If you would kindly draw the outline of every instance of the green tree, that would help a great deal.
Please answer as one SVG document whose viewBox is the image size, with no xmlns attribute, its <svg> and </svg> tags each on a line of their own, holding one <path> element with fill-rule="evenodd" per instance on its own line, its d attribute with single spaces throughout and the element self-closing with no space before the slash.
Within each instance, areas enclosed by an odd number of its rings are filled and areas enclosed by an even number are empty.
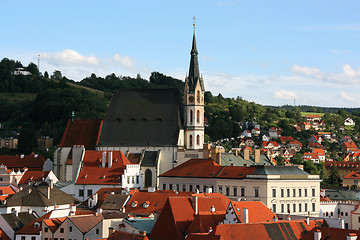
<svg viewBox="0 0 360 240">
<path fill-rule="evenodd" d="M 35 149 L 37 148 L 37 141 L 35 135 L 35 129 L 27 126 L 28 127 L 23 127 L 20 133 L 18 143 L 18 149 L 20 153 L 28 155 L 29 154 Z"/>
<path fill-rule="evenodd" d="M 50 77 L 53 79 L 61 80 L 62 78 L 62 74 L 60 70 L 56 70 L 52 73 L 54 74 Z"/>
<path fill-rule="evenodd" d="M 338 169 L 337 168 L 333 166 L 332 168 L 331 166 L 330 172 L 328 177 L 324 182 L 325 185 L 340 186 L 341 186 L 342 182 L 342 178 L 339 175 Z"/>
</svg>

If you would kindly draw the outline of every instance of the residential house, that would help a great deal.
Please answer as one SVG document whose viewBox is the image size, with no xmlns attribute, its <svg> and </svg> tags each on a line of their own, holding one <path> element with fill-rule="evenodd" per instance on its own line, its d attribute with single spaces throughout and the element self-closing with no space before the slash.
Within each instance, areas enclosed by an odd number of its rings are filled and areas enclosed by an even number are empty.
<svg viewBox="0 0 360 240">
<path fill-rule="evenodd" d="M 344 121 L 344 125 L 347 126 L 355 126 L 355 121 L 352 119 L 348 117 L 348 119 L 347 117 Z"/>
<path fill-rule="evenodd" d="M 3 205 L 7 199 L 11 197 L 13 195 L 18 191 L 18 189 L 12 185 L 8 186 L 0 186 L 0 205 Z"/>
<path fill-rule="evenodd" d="M 245 145 L 248 146 L 253 147 L 255 144 L 254 140 L 250 139 L 246 139 L 245 141 Z"/>
<path fill-rule="evenodd" d="M 317 143 L 322 144 L 323 140 L 321 136 L 319 135 L 312 135 L 309 140 L 310 143 Z"/>
<path fill-rule="evenodd" d="M 312 153 L 314 153 L 318 155 L 319 159 L 321 162 L 325 162 L 326 158 L 326 156 L 324 150 L 319 148 L 314 148 L 313 150 L 312 148 Z"/>
<path fill-rule="evenodd" d="M 294 141 L 294 138 L 290 136 L 282 136 L 281 135 L 280 140 L 282 144 L 285 144 L 291 141 Z"/>
<path fill-rule="evenodd" d="M 288 142 L 287 147 L 291 149 L 293 149 L 296 151 L 294 152 L 298 152 L 300 151 L 302 147 L 302 143 L 297 140 L 292 140 Z"/>
<path fill-rule="evenodd" d="M 323 139 L 331 139 L 331 132 L 318 132 L 318 136 L 319 135 L 323 137 Z"/>
<path fill-rule="evenodd" d="M 15 240 L 41 240 L 42 238 L 42 231 L 41 233 L 42 228 L 41 227 L 41 223 L 43 219 L 50 218 L 52 214 L 52 212 L 50 212 L 38 218 L 33 221 L 25 226 L 21 228 L 15 232 Z"/>
<path fill-rule="evenodd" d="M 340 139 L 339 144 L 342 145 L 343 145 L 344 142 L 353 142 L 352 138 L 349 136 L 342 136 Z"/>
<path fill-rule="evenodd" d="M 301 131 L 304 131 L 312 129 L 311 128 L 311 124 L 308 122 L 302 122 L 298 123 L 298 125 L 299 126 Z"/>
<path fill-rule="evenodd" d="M 251 131 L 252 136 L 259 136 L 261 132 L 262 131 L 258 128 L 253 128 Z"/>
<path fill-rule="evenodd" d="M 250 130 L 244 130 L 242 134 L 241 133 L 240 138 L 251 138 L 252 137 L 251 132 Z"/>
<path fill-rule="evenodd" d="M 18 183 L 19 187 L 23 187 L 29 184 L 29 182 L 40 182 L 44 181 L 48 182 L 52 181 L 53 185 L 54 184 L 58 182 L 58 180 L 54 173 L 50 170 L 51 171 L 26 171 L 22 176 L 19 182 Z"/>
<path fill-rule="evenodd" d="M 296 166 L 264 166 L 250 167 L 222 166 L 210 159 L 193 159 L 159 176 L 161 189 L 172 189 L 179 190 L 200 189 L 200 191 L 208 188 L 215 192 L 221 193 L 231 198 L 236 199 L 239 197 L 243 197 L 249 200 L 261 201 L 276 213 L 282 213 L 281 209 L 289 210 L 293 213 L 299 215 L 306 215 L 309 211 L 312 216 L 318 216 L 320 200 L 319 196 L 320 188 L 320 179 L 318 175 L 310 175 Z"/>
<path fill-rule="evenodd" d="M 37 138 L 38 148 L 45 151 L 49 149 L 49 148 L 53 146 L 53 138 L 52 138 L 48 136 L 42 136 L 39 138 Z"/>
<path fill-rule="evenodd" d="M 123 227 L 122 231 L 133 234 L 140 235 L 144 236 L 142 235 L 150 234 L 152 231 L 155 221 L 154 217 L 135 217 L 131 216 L 129 217 L 124 219 L 123 222 L 124 227 Z"/>
<path fill-rule="evenodd" d="M 64 227 L 63 226 L 61 231 L 58 231 L 59 228 L 63 223 L 66 219 L 66 217 L 61 217 L 59 218 L 46 218 L 42 220 L 40 227 L 41 235 L 41 239 L 45 240 L 54 239 L 55 239 L 55 233 L 57 232 L 61 232 L 61 234 L 59 237 L 58 233 L 56 236 L 58 240 L 60 236 L 64 240 L 66 236 Z"/>
<path fill-rule="evenodd" d="M 338 169 L 339 175 L 341 177 L 343 177 L 350 173 L 354 171 L 360 171 L 360 163 L 358 162 L 348 162 L 329 161 L 325 162 L 324 166 L 327 172 L 328 175 L 332 167 L 334 167 Z"/>
<path fill-rule="evenodd" d="M 312 161 L 317 164 L 320 163 L 320 158 L 318 154 L 313 152 L 306 152 L 305 154 L 304 152 L 303 158 L 304 160 L 308 160 Z"/>
<path fill-rule="evenodd" d="M 280 156 L 286 159 L 286 160 L 290 160 L 296 153 L 295 149 L 293 148 L 281 148 L 280 151 Z"/>
<path fill-rule="evenodd" d="M 353 142 L 344 142 L 342 145 L 341 149 L 345 152 L 352 152 L 358 150 L 358 149 L 357 145 Z"/>
<path fill-rule="evenodd" d="M 359 186 L 360 174 L 360 172 L 356 171 L 353 171 L 342 177 L 343 181 L 342 185 L 345 187 L 358 186 Z"/>
<path fill-rule="evenodd" d="M 269 129 L 269 135 L 271 139 L 276 139 L 281 137 L 282 128 L 281 130 L 281 128 L 277 128 L 273 127 Z"/>
<path fill-rule="evenodd" d="M 28 75 L 32 75 L 30 71 L 28 71 L 23 68 L 17 67 L 19 68 L 15 68 L 17 69 L 10 74 L 17 76 L 15 75 L 26 75 L 24 76 Z"/>
<path fill-rule="evenodd" d="M 262 144 L 262 148 L 277 150 L 280 149 L 280 145 L 275 141 L 264 141 Z"/>
<path fill-rule="evenodd" d="M 50 159 L 46 161 L 45 157 L 33 153 L 27 156 L 23 154 L 15 156 L 0 156 L 0 163 L 4 166 L 9 170 L 17 171 L 22 170 L 26 168 L 29 170 L 42 171 L 47 171 L 52 170 L 50 166 L 50 169 L 46 169 L 47 162 L 50 161 L 51 163 Z"/>
<path fill-rule="evenodd" d="M 0 217 L 0 232 L 2 232 L 6 234 L 6 236 L 13 240 L 15 240 L 15 232 L 19 230 L 30 223 L 36 220 L 38 216 L 36 214 L 27 212 L 20 212 L 14 211 L 11 213 L 5 214 L 1 214 Z"/>
<path fill-rule="evenodd" d="M 78 200 L 58 189 L 54 187 L 52 182 L 49 183 L 44 181 L 40 183 L 35 182 L 25 187 L 20 191 L 14 194 L 11 198 L 7 200 L 5 204 L 0 206 L 0 210 L 2 213 L 21 212 L 28 212 L 30 209 L 38 215 L 41 216 L 52 210 L 57 209 L 71 209 L 72 204 L 78 203 Z"/>
<path fill-rule="evenodd" d="M 315 121 L 317 121 L 321 120 L 322 116 L 321 118 L 321 115 L 312 114 L 312 115 L 310 114 L 305 116 L 306 121 L 312 121 L 310 122 Z"/>
<path fill-rule="evenodd" d="M 237 150 L 236 150 L 232 153 L 219 153 L 215 155 L 211 155 L 211 158 L 216 161 L 219 161 L 219 165 L 224 166 L 246 166 L 267 165 L 273 165 L 273 164 L 270 158 L 266 155 L 261 153 L 259 148 L 254 150 L 256 151 L 252 151 L 251 148 L 247 147 L 241 152 Z"/>
<path fill-rule="evenodd" d="M 139 164 L 132 164 L 121 151 L 103 151 L 85 150 L 83 148 L 83 157 L 79 164 L 80 167 L 75 178 L 75 182 L 72 184 L 62 188 L 62 191 L 74 196 L 76 198 L 83 201 L 90 197 L 101 188 L 111 187 L 126 188 L 143 188 L 143 176 L 141 173 Z"/>
<path fill-rule="evenodd" d="M 18 145 L 18 139 L 13 137 L 0 137 L 0 149 L 2 148 L 17 149 Z"/>
<path fill-rule="evenodd" d="M 262 135 L 262 141 L 270 141 L 271 140 L 270 136 L 268 132 L 264 133 Z"/>
</svg>

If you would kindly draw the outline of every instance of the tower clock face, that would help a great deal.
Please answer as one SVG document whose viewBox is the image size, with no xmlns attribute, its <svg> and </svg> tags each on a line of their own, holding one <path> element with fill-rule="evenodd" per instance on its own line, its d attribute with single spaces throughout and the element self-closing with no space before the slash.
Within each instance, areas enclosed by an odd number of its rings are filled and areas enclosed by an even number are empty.
<svg viewBox="0 0 360 240">
<path fill-rule="evenodd" d="M 194 102 L 194 97 L 192 96 L 189 97 L 189 102 Z"/>
</svg>

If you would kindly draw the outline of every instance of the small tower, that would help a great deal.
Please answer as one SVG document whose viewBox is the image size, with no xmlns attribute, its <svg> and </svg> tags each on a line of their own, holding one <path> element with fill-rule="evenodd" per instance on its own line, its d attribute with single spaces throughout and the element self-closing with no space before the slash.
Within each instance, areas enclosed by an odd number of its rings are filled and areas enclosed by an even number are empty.
<svg viewBox="0 0 360 240">
<path fill-rule="evenodd" d="M 202 77 L 200 76 L 198 60 L 198 53 L 196 45 L 195 30 L 195 22 L 194 25 L 194 30 L 192 46 L 190 63 L 189 72 L 185 79 L 184 98 L 185 135 L 185 149 L 202 149 L 204 142 L 204 95 L 205 91 Z"/>
</svg>

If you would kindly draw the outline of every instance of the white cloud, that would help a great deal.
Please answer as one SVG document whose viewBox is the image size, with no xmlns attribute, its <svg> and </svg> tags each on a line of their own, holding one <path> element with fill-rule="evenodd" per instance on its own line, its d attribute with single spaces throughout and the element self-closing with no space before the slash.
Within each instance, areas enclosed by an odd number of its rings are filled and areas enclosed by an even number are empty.
<svg viewBox="0 0 360 240">
<path fill-rule="evenodd" d="M 302 66 L 296 65 L 296 64 L 291 67 L 290 66 L 290 71 L 291 71 L 296 74 L 303 74 L 305 75 L 314 77 L 318 79 L 322 78 L 323 75 L 321 71 L 317 68 L 313 68 Z"/>
<path fill-rule="evenodd" d="M 344 92 L 339 92 L 338 95 L 340 98 L 348 102 L 353 103 L 359 104 L 360 103 L 359 99 L 358 99 L 354 97 L 353 98 L 353 94 L 351 94 Z"/>
<path fill-rule="evenodd" d="M 294 92 L 290 91 L 287 91 L 282 89 L 278 91 L 277 91 L 272 94 L 272 98 L 274 99 L 281 100 L 292 100 L 297 98 L 296 94 Z"/>
<path fill-rule="evenodd" d="M 84 56 L 80 54 L 74 50 L 68 49 L 63 50 L 63 51 L 55 53 L 44 53 L 40 54 L 41 56 L 41 60 L 46 61 L 51 64 L 55 66 L 69 66 L 76 65 L 80 66 L 93 65 L 99 65 L 100 63 L 99 59 L 96 57 L 91 55 L 89 56 Z"/>
<path fill-rule="evenodd" d="M 342 68 L 343 72 L 341 73 L 330 73 L 327 78 L 327 80 L 344 84 L 359 84 L 360 82 L 360 68 L 359 68 L 355 70 L 348 64 L 344 64 Z"/>
<path fill-rule="evenodd" d="M 135 63 L 135 61 L 133 59 L 126 55 L 127 56 L 122 56 L 119 54 L 114 54 L 114 57 L 113 55 L 112 60 L 116 63 L 120 63 L 120 65 L 121 65 L 125 68 L 129 70 L 130 70 L 134 69 Z"/>
</svg>

